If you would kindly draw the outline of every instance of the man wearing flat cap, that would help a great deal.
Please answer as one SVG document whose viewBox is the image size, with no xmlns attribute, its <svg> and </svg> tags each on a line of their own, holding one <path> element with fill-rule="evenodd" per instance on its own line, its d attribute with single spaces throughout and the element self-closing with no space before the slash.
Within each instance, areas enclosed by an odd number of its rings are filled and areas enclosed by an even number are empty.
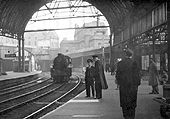
<svg viewBox="0 0 170 119">
<path fill-rule="evenodd" d="M 96 97 L 97 99 L 101 99 L 102 97 L 102 89 L 107 89 L 108 87 L 105 76 L 104 71 L 104 69 L 102 63 L 101 64 L 100 60 L 97 55 L 94 55 L 92 56 L 94 61 L 95 61 L 95 66 L 94 67 L 95 71 L 94 75 L 95 81 L 95 85 Z"/>
<path fill-rule="evenodd" d="M 125 119 L 135 119 L 135 109 L 137 106 L 137 95 L 138 87 L 140 84 L 140 69 L 138 63 L 134 60 L 132 59 L 133 53 L 133 51 L 132 50 L 128 48 L 129 49 L 124 49 L 125 57 L 124 59 L 117 63 L 116 79 L 119 86 L 120 104 L 121 108 L 122 106 L 123 115 Z"/>
<path fill-rule="evenodd" d="M 93 61 L 92 59 L 88 59 L 87 62 L 88 66 L 86 67 L 85 78 L 86 93 L 86 96 L 84 97 L 90 97 L 90 93 L 92 90 L 92 96 L 94 99 L 94 83 L 93 76 L 94 72 Z"/>
</svg>

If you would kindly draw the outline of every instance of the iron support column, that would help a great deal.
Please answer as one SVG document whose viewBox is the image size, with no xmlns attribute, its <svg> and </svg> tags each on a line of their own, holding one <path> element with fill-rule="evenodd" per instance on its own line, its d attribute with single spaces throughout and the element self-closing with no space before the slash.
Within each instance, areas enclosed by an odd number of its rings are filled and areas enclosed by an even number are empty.
<svg viewBox="0 0 170 119">
<path fill-rule="evenodd" d="M 112 51 L 113 53 L 112 48 L 113 50 L 112 45 L 113 41 L 112 40 L 113 34 L 111 32 L 110 37 L 110 43 L 109 41 L 110 45 L 110 60 L 109 64 L 111 65 L 112 59 Z"/>
<path fill-rule="evenodd" d="M 114 46 L 115 40 L 115 34 L 111 29 L 110 42 L 110 46 L 111 54 L 110 67 L 111 74 L 112 76 L 116 68 L 115 66 L 115 62 L 116 62 L 118 61 L 114 58 L 116 58 L 115 55 L 115 50 Z"/>
<path fill-rule="evenodd" d="M 19 34 L 18 36 L 18 72 L 22 71 L 21 70 L 21 39 Z"/>
<path fill-rule="evenodd" d="M 111 75 L 113 73 L 113 69 L 115 61 L 114 60 L 114 52 L 113 48 L 114 40 L 114 35 L 111 31 L 110 38 L 110 65 Z"/>
<path fill-rule="evenodd" d="M 170 1 L 168 1 L 167 4 L 167 34 L 168 48 L 167 52 L 168 56 L 168 82 L 166 83 L 170 84 Z"/>
<path fill-rule="evenodd" d="M 22 72 L 25 72 L 25 59 L 24 48 L 25 50 L 24 43 L 24 34 L 22 34 Z"/>
<path fill-rule="evenodd" d="M 105 46 L 104 48 L 105 41 L 104 43 L 105 38 L 104 40 L 105 31 L 103 31 L 103 35 L 102 44 L 102 63 L 105 71 Z"/>
<path fill-rule="evenodd" d="M 167 39 L 168 43 L 167 41 L 168 49 L 167 47 L 168 51 L 167 49 L 168 59 L 168 79 L 167 83 L 163 85 L 163 96 L 166 100 L 168 103 L 170 100 L 170 3 L 168 0 L 167 5 Z"/>
<path fill-rule="evenodd" d="M 129 45 L 128 43 L 129 46 L 128 47 L 133 50 L 133 57 L 135 60 L 136 54 L 136 50 L 133 42 L 132 35 L 132 23 L 134 23 L 134 19 L 132 14 L 130 14 L 129 19 Z"/>
<path fill-rule="evenodd" d="M 153 38 L 152 41 L 153 45 L 152 43 L 152 54 L 153 52 L 152 56 L 153 55 L 152 57 L 154 62 L 155 60 L 155 38 Z"/>
<path fill-rule="evenodd" d="M 84 66 L 84 60 L 82 55 L 81 60 L 82 68 L 82 72 L 80 73 L 84 73 L 84 68 L 83 70 Z"/>
</svg>

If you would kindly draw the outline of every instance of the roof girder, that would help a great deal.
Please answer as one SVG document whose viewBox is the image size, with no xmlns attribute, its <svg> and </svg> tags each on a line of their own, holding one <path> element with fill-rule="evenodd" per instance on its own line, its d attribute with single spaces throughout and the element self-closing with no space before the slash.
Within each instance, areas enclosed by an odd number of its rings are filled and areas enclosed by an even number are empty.
<svg viewBox="0 0 170 119">
<path fill-rule="evenodd" d="M 51 0 L 0 0 L 0 30 L 4 30 L 2 31 L 11 34 L 16 34 L 20 32 L 24 32 L 27 23 L 34 13 L 39 10 L 39 8 L 46 4 L 47 3 L 53 1 Z M 147 0 L 150 1 L 146 3 L 146 1 L 140 0 L 82 0 L 88 2 L 100 10 L 106 18 L 107 19 L 110 26 L 111 27 L 118 28 L 121 23 L 122 25 L 123 19 L 124 19 L 130 15 L 132 14 L 135 15 L 135 13 L 137 17 L 141 15 L 139 14 L 138 14 L 134 11 L 137 7 L 138 12 L 139 11 L 143 9 L 139 7 L 142 6 L 144 6 L 149 3 L 151 2 L 152 5 L 158 4 L 157 1 L 158 0 Z M 143 8 L 144 11 L 150 8 Z M 162 1 L 159 2 L 165 2 L 164 0 Z M 151 6 L 150 4 L 149 7 Z"/>
</svg>

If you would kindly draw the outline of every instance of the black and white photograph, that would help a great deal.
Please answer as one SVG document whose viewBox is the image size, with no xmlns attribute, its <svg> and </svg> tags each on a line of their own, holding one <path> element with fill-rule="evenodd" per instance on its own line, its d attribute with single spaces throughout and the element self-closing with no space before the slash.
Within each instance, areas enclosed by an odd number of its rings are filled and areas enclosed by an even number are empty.
<svg viewBox="0 0 170 119">
<path fill-rule="evenodd" d="M 170 0 L 0 0 L 0 119 L 170 119 Z"/>
</svg>

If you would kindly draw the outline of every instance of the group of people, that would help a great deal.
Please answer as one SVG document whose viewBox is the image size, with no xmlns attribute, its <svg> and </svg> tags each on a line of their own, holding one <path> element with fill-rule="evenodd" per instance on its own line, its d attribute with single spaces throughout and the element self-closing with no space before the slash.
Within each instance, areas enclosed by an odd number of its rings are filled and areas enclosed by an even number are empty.
<svg viewBox="0 0 170 119">
<path fill-rule="evenodd" d="M 92 55 L 93 59 L 88 59 L 87 62 L 88 66 L 86 68 L 85 76 L 86 92 L 86 97 L 90 97 L 90 95 L 91 97 L 90 92 L 92 92 L 92 97 L 96 99 L 101 99 L 102 97 L 102 89 L 107 89 L 108 87 L 105 76 L 104 71 L 104 69 L 102 63 L 101 64 L 100 60 L 97 55 L 93 55 L 93 57 Z"/>
<path fill-rule="evenodd" d="M 116 70 L 116 82 L 119 87 L 120 101 L 120 105 L 122 108 L 123 115 L 125 119 L 135 119 L 135 109 L 137 106 L 137 95 L 138 87 L 141 83 L 141 73 L 140 68 L 138 62 L 133 59 L 135 58 L 132 58 L 133 54 L 133 52 L 131 49 L 127 49 L 123 52 L 125 53 L 125 58 L 117 63 Z M 159 91 L 158 87 L 159 81 L 163 84 L 167 82 L 165 81 L 168 81 L 168 76 L 165 68 L 163 67 L 162 66 L 159 73 L 155 61 L 151 58 L 150 57 L 149 75 L 149 86 L 152 86 L 152 91 L 148 94 L 159 94 Z"/>
<path fill-rule="evenodd" d="M 124 50 L 125 57 L 123 59 L 116 63 L 116 70 L 115 72 L 116 82 L 119 88 L 120 101 L 120 105 L 122 108 L 123 115 L 125 119 L 135 119 L 135 110 L 137 106 L 137 97 L 138 87 L 141 83 L 141 74 L 140 67 L 138 63 L 133 57 L 133 51 L 130 49 L 128 48 Z M 96 92 L 96 98 L 100 99 L 101 97 L 102 99 L 102 88 L 105 89 L 107 89 L 108 88 L 105 77 L 103 67 L 100 61 L 97 56 L 93 56 L 93 60 L 91 59 L 89 59 L 87 60 L 88 66 L 86 69 L 85 75 L 86 87 L 86 97 L 90 97 L 90 87 L 92 90 L 92 96 L 95 97 L 95 90 Z M 155 63 L 152 58 L 151 61 L 149 69 L 149 85 L 152 86 L 152 92 L 148 94 L 158 94 L 158 77 L 165 78 L 167 79 L 167 75 L 165 71 L 163 70 L 161 70 L 161 75 L 158 74 L 158 71 Z M 93 65 L 93 61 L 95 62 L 94 67 Z"/>
<path fill-rule="evenodd" d="M 116 78 L 118 86 L 119 84 L 120 98 L 120 106 L 122 107 L 123 115 L 125 118 L 126 119 L 134 119 L 135 117 L 135 109 L 137 105 L 136 103 L 137 101 L 137 95 L 138 87 L 140 84 L 140 78 L 141 80 L 140 73 L 140 69 L 138 63 L 132 58 L 133 54 L 133 51 L 129 49 L 124 50 L 126 57 L 122 60 L 117 63 Z M 90 87 L 92 90 L 92 97 L 94 98 L 101 99 L 102 97 L 102 89 L 107 89 L 108 87 L 105 77 L 103 66 L 100 61 L 98 57 L 99 56 L 94 55 L 93 58 L 94 59 L 88 59 L 87 61 L 88 65 L 86 68 L 85 76 L 86 90 L 86 97 L 90 97 Z"/>
</svg>

